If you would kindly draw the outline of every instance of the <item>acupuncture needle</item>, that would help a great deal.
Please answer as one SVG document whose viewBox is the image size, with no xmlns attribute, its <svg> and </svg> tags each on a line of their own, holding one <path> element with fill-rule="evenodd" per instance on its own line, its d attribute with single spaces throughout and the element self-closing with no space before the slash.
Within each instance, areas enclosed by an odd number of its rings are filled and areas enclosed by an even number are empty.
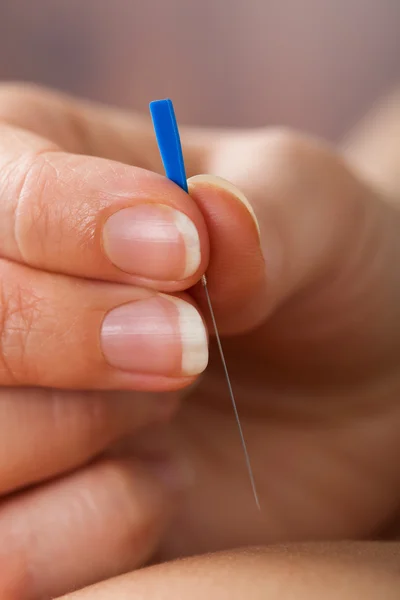
<svg viewBox="0 0 400 600">
<path fill-rule="evenodd" d="M 176 184 L 188 194 L 188 187 L 180 138 L 177 122 L 173 105 L 171 99 L 155 100 L 150 103 L 150 110 L 159 150 L 167 178 Z M 207 283 L 206 275 L 202 275 L 201 281 L 205 294 L 222 365 L 228 388 L 240 437 L 252 491 L 257 508 L 261 511 L 261 508 L 253 471 L 241 422 L 222 345 Z"/>
</svg>

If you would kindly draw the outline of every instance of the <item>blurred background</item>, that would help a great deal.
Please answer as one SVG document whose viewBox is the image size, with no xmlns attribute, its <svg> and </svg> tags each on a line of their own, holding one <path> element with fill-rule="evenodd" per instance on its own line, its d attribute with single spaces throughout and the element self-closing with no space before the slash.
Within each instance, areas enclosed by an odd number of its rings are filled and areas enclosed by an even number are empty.
<svg viewBox="0 0 400 600">
<path fill-rule="evenodd" d="M 400 81 L 400 0 L 0 0 L 0 79 L 5 80 L 23 80 L 36 82 L 97 100 L 147 112 L 148 101 L 168 95 L 173 98 L 181 122 L 203 125 L 234 126 L 284 125 L 321 135 L 333 140 L 340 138 L 362 115 L 372 103 Z"/>
</svg>

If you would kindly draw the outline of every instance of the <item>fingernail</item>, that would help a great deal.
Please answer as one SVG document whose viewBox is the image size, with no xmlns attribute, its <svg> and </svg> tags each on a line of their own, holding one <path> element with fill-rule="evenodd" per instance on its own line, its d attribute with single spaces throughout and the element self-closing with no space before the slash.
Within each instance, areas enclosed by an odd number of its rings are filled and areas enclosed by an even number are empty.
<svg viewBox="0 0 400 600">
<path fill-rule="evenodd" d="M 208 345 L 206 329 L 200 314 L 192 305 L 178 298 L 161 294 L 157 294 L 145 300 L 141 300 L 118 307 L 106 315 L 102 325 L 101 338 L 103 353 L 108 363 L 115 368 L 136 373 L 169 376 L 194 376 L 200 373 L 206 368 L 208 360 Z"/>
<path fill-rule="evenodd" d="M 199 267 L 201 259 L 200 241 L 198 232 L 193 222 L 183 213 L 164 205 L 149 203 L 123 209 L 110 216 L 104 225 L 103 234 L 103 242 L 105 251 L 110 261 L 121 270 L 134 275 L 162 281 L 182 280 L 195 274 Z"/>
<path fill-rule="evenodd" d="M 257 229 L 258 234 L 260 234 L 260 229 L 258 221 L 256 215 L 252 206 L 244 194 L 234 185 L 228 181 L 220 177 L 213 175 L 196 175 L 188 180 L 189 184 L 198 182 L 202 183 L 206 183 L 213 186 L 225 191 L 234 196 L 237 200 L 241 202 L 247 210 L 251 216 L 254 222 Z"/>
</svg>

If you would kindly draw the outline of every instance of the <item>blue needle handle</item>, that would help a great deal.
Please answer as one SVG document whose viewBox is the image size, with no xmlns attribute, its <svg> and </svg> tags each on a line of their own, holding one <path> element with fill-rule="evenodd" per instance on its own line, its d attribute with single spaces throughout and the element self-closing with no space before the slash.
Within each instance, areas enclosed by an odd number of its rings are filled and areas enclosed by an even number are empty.
<svg viewBox="0 0 400 600">
<path fill-rule="evenodd" d="M 167 178 L 174 182 L 186 192 L 188 192 L 187 182 L 181 143 L 175 113 L 171 99 L 155 100 L 150 103 L 150 111 L 160 153 Z"/>
</svg>

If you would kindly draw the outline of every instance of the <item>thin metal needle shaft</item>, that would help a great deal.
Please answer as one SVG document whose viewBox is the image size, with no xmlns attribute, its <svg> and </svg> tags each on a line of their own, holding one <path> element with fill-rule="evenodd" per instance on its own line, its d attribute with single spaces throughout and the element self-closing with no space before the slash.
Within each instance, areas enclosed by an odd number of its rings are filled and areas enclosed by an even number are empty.
<svg viewBox="0 0 400 600">
<path fill-rule="evenodd" d="M 208 289 L 206 276 L 202 275 L 201 281 L 204 289 L 211 318 L 219 352 L 228 387 L 229 393 L 233 408 L 240 436 L 251 486 L 257 508 L 261 511 L 261 508 L 254 477 L 249 454 L 246 443 L 234 394 L 221 342 L 215 316 Z"/>
</svg>

